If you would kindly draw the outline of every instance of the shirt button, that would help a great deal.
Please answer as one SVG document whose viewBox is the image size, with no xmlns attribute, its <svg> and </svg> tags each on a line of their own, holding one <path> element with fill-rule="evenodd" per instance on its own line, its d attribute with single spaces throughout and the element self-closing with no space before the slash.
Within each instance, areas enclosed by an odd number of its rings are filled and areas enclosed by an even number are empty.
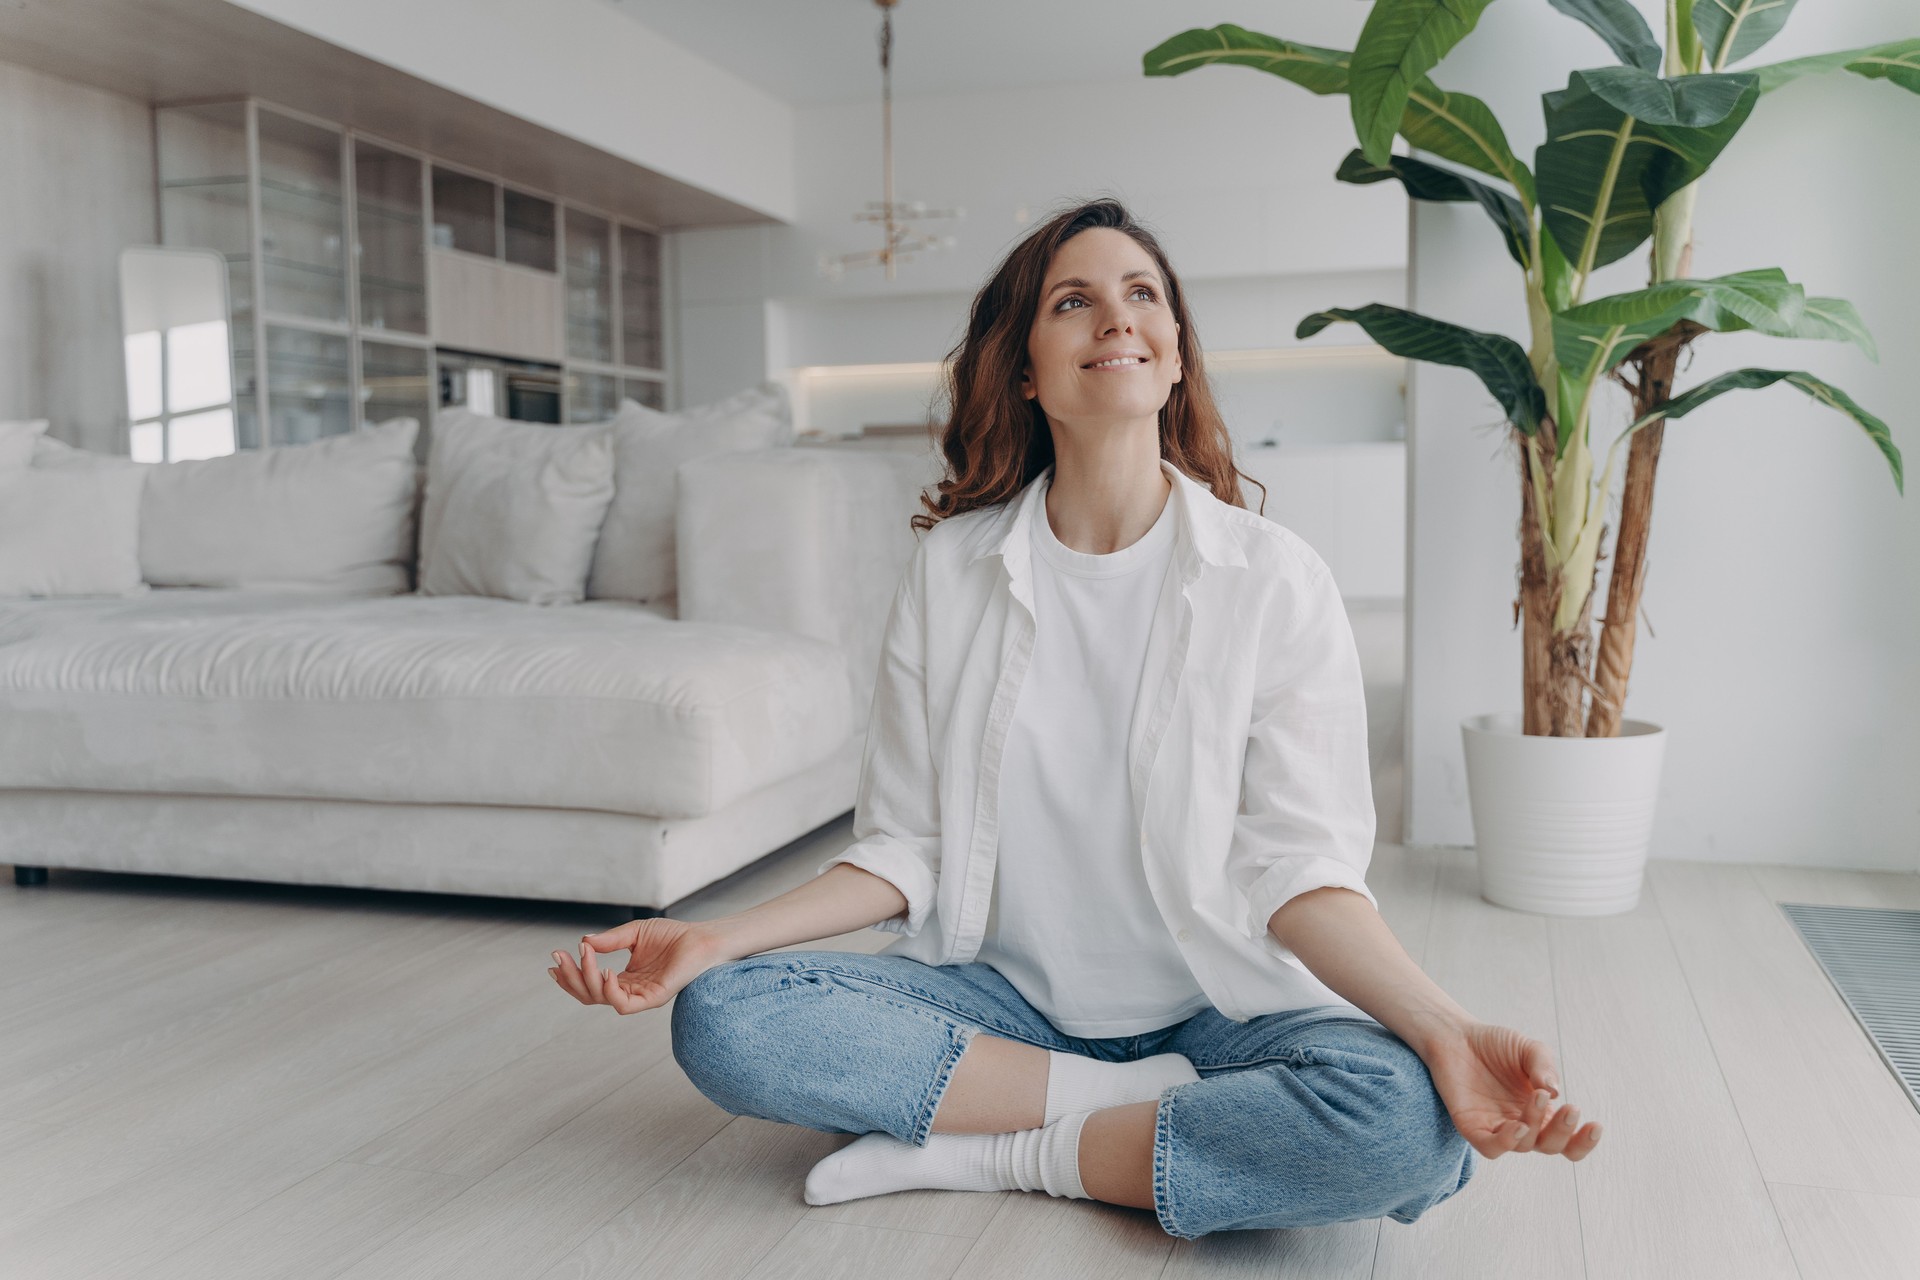
<svg viewBox="0 0 1920 1280">
<path fill-rule="evenodd" d="M 1186 942 L 1190 940 L 1191 935 L 1189 930 L 1185 929 L 1181 929 L 1177 936 L 1178 940 L 1182 942 Z"/>
</svg>

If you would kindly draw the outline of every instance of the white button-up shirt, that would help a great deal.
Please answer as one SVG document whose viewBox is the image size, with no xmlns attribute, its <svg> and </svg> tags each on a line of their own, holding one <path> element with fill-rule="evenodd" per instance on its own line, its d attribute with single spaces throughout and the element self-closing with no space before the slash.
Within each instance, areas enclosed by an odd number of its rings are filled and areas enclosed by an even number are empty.
<svg viewBox="0 0 1920 1280">
<path fill-rule="evenodd" d="M 1322 1004 L 1348 1004 L 1267 931 L 1278 907 L 1314 887 L 1344 886 L 1378 903 L 1365 883 L 1375 832 L 1362 674 L 1353 635 L 1337 586 L 1322 559 L 1296 534 L 1263 516 L 1226 503 L 1163 459 L 1178 510 L 1175 558 L 1160 600 L 1127 746 L 1133 805 L 1148 887 L 1196 980 L 1218 1011 L 1235 1020 Z M 998 782 L 1003 742 L 1032 651 L 1035 623 L 1030 574 L 1030 520 L 1046 519 L 1038 477 L 1010 500 L 939 521 L 921 540 L 896 591 L 886 628 L 855 810 L 852 845 L 818 870 L 849 862 L 889 881 L 906 897 L 907 911 L 873 927 L 904 936 L 885 950 L 936 965 L 971 962 L 985 934 L 998 846 Z"/>
</svg>

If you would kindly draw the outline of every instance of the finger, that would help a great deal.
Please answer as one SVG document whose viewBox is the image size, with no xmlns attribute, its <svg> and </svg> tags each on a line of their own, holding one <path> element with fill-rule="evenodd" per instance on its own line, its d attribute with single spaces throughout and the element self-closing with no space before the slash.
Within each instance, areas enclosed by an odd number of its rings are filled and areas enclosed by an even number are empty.
<svg viewBox="0 0 1920 1280">
<path fill-rule="evenodd" d="M 597 955 L 591 950 L 583 939 L 580 961 L 585 986 L 591 999 L 597 1003 L 605 1003 L 603 988 L 603 974 L 597 962 Z"/>
<path fill-rule="evenodd" d="M 641 920 L 633 920 L 610 929 L 587 935 L 583 939 L 595 952 L 607 952 L 621 950 L 631 950 L 636 941 Z"/>
<path fill-rule="evenodd" d="M 1588 1125 L 1571 1140 L 1563 1153 L 1568 1159 L 1576 1161 L 1583 1159 L 1592 1152 L 1600 1140 L 1601 1128 L 1597 1122 Z"/>
<path fill-rule="evenodd" d="M 1522 1122 L 1514 1135 L 1512 1150 L 1516 1152 L 1531 1152 L 1534 1148 L 1538 1135 L 1538 1127 L 1528 1123 Z"/>
<path fill-rule="evenodd" d="M 1551 1095 L 1543 1088 L 1534 1091 L 1523 1113 L 1523 1119 L 1537 1133 L 1544 1131 L 1553 1111 Z"/>
<path fill-rule="evenodd" d="M 1562 1154 L 1579 1127 L 1579 1112 L 1576 1106 L 1569 1105 L 1561 1108 L 1544 1127 L 1534 1150 L 1547 1154 Z"/>
<path fill-rule="evenodd" d="M 560 971 L 558 979 L 567 991 L 584 1004 L 593 1003 L 585 990 L 584 981 L 572 957 L 567 953 L 557 951 L 553 953 Z"/>
<path fill-rule="evenodd" d="M 1509 1118 L 1501 1123 L 1493 1132 L 1491 1142 L 1497 1154 L 1504 1154 L 1514 1150 L 1525 1130 L 1524 1124 L 1517 1119 Z"/>
<path fill-rule="evenodd" d="M 1529 1043 L 1524 1060 L 1531 1086 L 1545 1088 L 1553 1096 L 1558 1097 L 1560 1090 L 1558 1073 L 1553 1061 L 1550 1048 L 1541 1041 L 1534 1040 Z"/>
<path fill-rule="evenodd" d="M 619 974 L 614 976 L 608 987 L 615 1008 L 624 1014 L 641 1012 L 651 1007 L 648 1001 L 638 992 L 628 987 Z"/>
</svg>

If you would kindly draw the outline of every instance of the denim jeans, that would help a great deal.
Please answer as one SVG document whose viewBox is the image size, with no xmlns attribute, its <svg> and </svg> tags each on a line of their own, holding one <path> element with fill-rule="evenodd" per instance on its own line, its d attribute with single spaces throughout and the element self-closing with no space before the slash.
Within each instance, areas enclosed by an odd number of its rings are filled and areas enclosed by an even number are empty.
<svg viewBox="0 0 1920 1280">
<path fill-rule="evenodd" d="M 1482 1160 L 1456 1129 L 1421 1057 L 1382 1024 L 1348 1005 L 1330 1005 L 1270 1014 L 1240 1024 L 1209 1008 L 1167 1028 L 1139 1035 L 1094 1039 L 1060 1033 L 993 968 L 981 962 L 936 967 L 907 957 L 817 950 L 766 953 L 711 967 L 678 993 L 670 1018 L 674 1056 L 698 1090 L 726 1111 L 833 1133 L 885 1132 L 916 1146 L 925 1144 L 953 1070 L 974 1035 L 981 1033 L 1115 1063 L 1173 1051 L 1188 1057 L 1200 1079 L 1165 1090 L 1157 1108 L 1152 1177 L 1155 1212 L 1166 1233 L 1185 1239 L 1224 1229 L 1292 1228 L 1387 1216 L 1407 1224 L 1466 1185 Z"/>
</svg>

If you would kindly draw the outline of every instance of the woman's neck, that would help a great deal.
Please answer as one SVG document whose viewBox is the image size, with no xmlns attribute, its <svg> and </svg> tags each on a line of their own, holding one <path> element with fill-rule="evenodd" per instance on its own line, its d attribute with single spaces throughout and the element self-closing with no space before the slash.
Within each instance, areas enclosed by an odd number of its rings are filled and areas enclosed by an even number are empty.
<svg viewBox="0 0 1920 1280">
<path fill-rule="evenodd" d="M 1145 430 L 1108 431 L 1089 441 L 1070 432 L 1054 430 L 1055 461 L 1044 510 L 1055 537 L 1067 548 L 1087 554 L 1108 554 L 1134 544 L 1154 525 L 1170 498 L 1172 482 L 1161 467 L 1157 423 L 1149 420 Z"/>
</svg>

